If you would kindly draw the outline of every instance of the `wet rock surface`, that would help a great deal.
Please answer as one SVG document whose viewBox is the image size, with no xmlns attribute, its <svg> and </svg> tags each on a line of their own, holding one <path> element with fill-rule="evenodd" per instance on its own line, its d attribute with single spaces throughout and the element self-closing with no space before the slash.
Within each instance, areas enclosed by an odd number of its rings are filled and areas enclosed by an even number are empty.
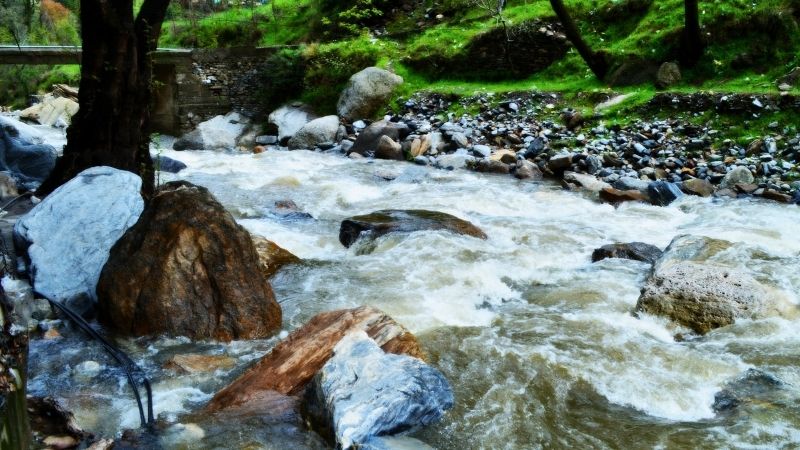
<svg viewBox="0 0 800 450">
<path fill-rule="evenodd" d="M 14 230 L 15 246 L 30 259 L 30 272 L 35 291 L 52 300 L 72 302 L 81 302 L 81 298 L 96 299 L 96 288 L 101 271 L 109 257 L 109 252 L 118 239 L 137 221 L 144 207 L 144 202 L 140 194 L 141 182 L 139 177 L 129 172 L 106 167 L 94 167 L 84 171 L 49 195 L 16 223 Z"/>
<path fill-rule="evenodd" d="M 662 254 L 662 251 L 657 247 L 650 244 L 639 242 L 633 242 L 629 243 L 620 243 L 607 245 L 595 250 L 592 254 L 592 262 L 597 262 L 609 258 L 617 258 L 634 260 L 654 264 Z"/>
<path fill-rule="evenodd" d="M 184 182 L 171 182 L 160 188 L 137 223 L 115 245 L 100 278 L 98 293 L 101 320 L 124 334 L 141 335 L 164 334 L 194 338 L 223 340 L 263 338 L 272 334 L 281 325 L 281 310 L 275 299 L 266 275 L 262 270 L 257 252 L 249 233 L 237 223 L 206 189 Z"/>
<path fill-rule="evenodd" d="M 340 227 L 339 240 L 345 247 L 349 247 L 359 239 L 364 238 L 374 239 L 380 236 L 391 233 L 408 233 L 425 230 L 443 230 L 487 240 L 486 234 L 472 223 L 448 214 L 434 211 L 418 210 L 382 210 L 370 214 L 352 217 L 343 221 Z"/>
<path fill-rule="evenodd" d="M 246 404 L 258 398 L 266 392 L 276 392 L 286 395 L 300 393 L 314 376 L 331 357 L 335 345 L 347 334 L 356 331 L 364 331 L 380 347 L 387 352 L 422 357 L 422 352 L 415 337 L 407 330 L 381 311 L 371 307 L 361 307 L 353 309 L 333 311 L 319 314 L 303 326 L 293 332 L 264 357 L 233 382 L 216 394 L 206 407 L 207 411 L 217 411 L 231 408 Z"/>
<path fill-rule="evenodd" d="M 799 176 L 797 162 L 800 151 L 800 135 L 767 136 L 743 147 L 730 139 L 721 139 L 723 131 L 677 119 L 644 121 L 639 119 L 624 126 L 591 125 L 580 112 L 568 108 L 561 95 L 544 93 L 514 93 L 501 96 L 481 94 L 470 97 L 421 93 L 404 100 L 403 108 L 370 125 L 361 120 L 348 127 L 347 146 L 317 146 L 318 151 L 340 152 L 402 160 L 449 170 L 464 168 L 491 174 L 510 174 L 520 179 L 538 180 L 538 173 L 559 179 L 570 173 L 593 176 L 617 190 L 607 192 L 600 197 L 607 202 L 643 201 L 666 207 L 683 194 L 724 197 L 751 196 L 787 203 L 797 202 L 799 185 L 790 182 Z M 778 100 L 756 95 L 682 95 L 665 93 L 656 95 L 647 107 L 671 109 L 685 104 L 686 110 L 709 111 L 757 115 L 774 109 L 799 107 L 792 98 Z M 402 158 L 396 148 L 376 154 L 383 134 L 401 147 Z M 454 104 L 481 111 L 456 117 L 448 111 Z M 613 104 L 615 97 L 598 98 L 597 113 L 601 114 L 604 103 Z M 752 184 L 756 188 L 744 193 L 735 192 L 737 184 Z M 616 183 L 624 179 L 637 181 L 636 188 L 630 181 L 623 187 Z"/>
<path fill-rule="evenodd" d="M 448 382 L 440 372 L 418 359 L 404 355 L 387 354 L 363 332 L 355 332 L 344 337 L 334 348 L 334 354 L 315 377 L 306 395 L 308 414 L 321 425 L 327 425 L 332 432 L 338 447 L 345 449 L 354 448 L 374 437 L 390 435 L 411 431 L 438 421 L 454 403 L 454 396 Z"/>
</svg>

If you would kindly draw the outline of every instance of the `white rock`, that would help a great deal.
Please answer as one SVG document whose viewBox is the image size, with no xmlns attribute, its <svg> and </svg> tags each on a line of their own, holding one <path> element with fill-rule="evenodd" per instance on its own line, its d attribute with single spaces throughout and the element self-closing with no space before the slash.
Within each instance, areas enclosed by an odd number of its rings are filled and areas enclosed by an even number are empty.
<svg viewBox="0 0 800 450">
<path fill-rule="evenodd" d="M 52 193 L 17 222 L 14 228 L 15 241 L 22 247 L 26 246 L 31 263 L 30 271 L 35 291 L 51 300 L 64 301 L 80 295 L 96 300 L 95 290 L 100 273 L 108 258 L 110 249 L 116 242 L 138 219 L 145 205 L 140 194 L 141 180 L 136 174 L 107 167 L 94 167 L 84 171 Z"/>
<path fill-rule="evenodd" d="M 310 121 L 294 134 L 288 143 L 288 147 L 293 150 L 298 149 L 312 149 L 317 145 L 324 142 L 335 142 L 339 133 L 340 124 L 338 116 L 332 115 Z"/>
<path fill-rule="evenodd" d="M 305 124 L 317 118 L 310 110 L 301 106 L 297 106 L 285 105 L 272 112 L 268 117 L 268 121 L 278 127 L 278 140 L 280 141 L 286 138 L 290 138 L 296 134 Z"/>
<path fill-rule="evenodd" d="M 41 102 L 31 106 L 20 113 L 20 117 L 24 119 L 36 122 L 42 125 L 53 126 L 60 121 L 66 124 L 70 123 L 73 116 L 78 112 L 79 104 L 70 98 L 58 97 L 48 94 L 43 98 Z"/>
<path fill-rule="evenodd" d="M 313 402 L 322 402 L 321 408 L 329 413 L 338 445 L 344 449 L 367 442 L 370 438 L 395 433 L 399 430 L 409 431 L 438 421 L 454 402 L 453 393 L 447 381 L 439 371 L 420 360 L 406 355 L 386 354 L 363 330 L 346 335 L 334 348 L 334 355 L 323 367 L 315 378 Z"/>
<path fill-rule="evenodd" d="M 236 148 L 238 138 L 244 133 L 249 121 L 237 113 L 233 112 L 223 116 L 219 115 L 199 124 L 196 129 L 186 134 L 177 140 L 173 147 L 176 150 L 232 150 Z"/>
</svg>

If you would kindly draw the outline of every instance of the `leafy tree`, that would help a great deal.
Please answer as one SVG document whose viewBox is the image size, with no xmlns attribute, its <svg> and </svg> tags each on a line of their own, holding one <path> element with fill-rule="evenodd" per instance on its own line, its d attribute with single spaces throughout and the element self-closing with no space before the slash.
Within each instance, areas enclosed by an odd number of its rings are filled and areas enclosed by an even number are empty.
<svg viewBox="0 0 800 450">
<path fill-rule="evenodd" d="M 154 190 L 153 164 L 149 151 L 150 106 L 153 87 L 151 82 L 153 65 L 151 54 L 156 48 L 162 25 L 170 0 L 144 0 L 137 15 L 134 15 L 134 0 L 81 0 L 80 14 L 82 39 L 82 61 L 79 100 L 80 108 L 67 132 L 68 142 L 52 173 L 37 192 L 41 194 L 48 194 L 83 170 L 93 166 L 105 165 L 139 174 L 143 181 L 143 194 L 148 198 Z"/>
<path fill-rule="evenodd" d="M 567 10 L 562 0 L 549 0 L 553 9 L 563 26 L 567 37 L 595 75 L 600 80 L 604 79 L 609 69 L 609 65 L 604 53 L 594 52 L 583 39 L 576 25 Z"/>
<path fill-rule="evenodd" d="M 30 26 L 32 11 L 32 6 L 28 0 L 0 0 L 0 30 L 11 37 L 16 45 L 20 46 L 25 43 Z"/>
</svg>

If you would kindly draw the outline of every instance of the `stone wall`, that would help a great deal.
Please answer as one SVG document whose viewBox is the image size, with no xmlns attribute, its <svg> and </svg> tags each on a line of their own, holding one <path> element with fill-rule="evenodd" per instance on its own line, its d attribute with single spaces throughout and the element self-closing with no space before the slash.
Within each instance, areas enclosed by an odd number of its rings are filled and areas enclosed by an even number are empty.
<svg viewBox="0 0 800 450">
<path fill-rule="evenodd" d="M 156 95 L 154 100 L 153 119 L 155 131 L 176 135 L 191 130 L 199 123 L 217 115 L 235 111 L 247 116 L 258 119 L 269 113 L 260 109 L 257 99 L 259 90 L 267 87 L 259 85 L 258 73 L 262 70 L 266 70 L 266 60 L 280 48 L 271 46 L 270 48 L 245 48 L 197 49 L 176 55 L 157 55 L 155 73 L 156 77 Z"/>
</svg>

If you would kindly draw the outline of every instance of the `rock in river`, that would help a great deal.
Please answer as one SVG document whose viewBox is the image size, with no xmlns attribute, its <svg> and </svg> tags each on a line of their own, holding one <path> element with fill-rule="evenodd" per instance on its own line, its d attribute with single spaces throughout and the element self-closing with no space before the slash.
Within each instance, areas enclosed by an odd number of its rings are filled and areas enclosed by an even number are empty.
<svg viewBox="0 0 800 450">
<path fill-rule="evenodd" d="M 340 227 L 339 240 L 345 247 L 349 247 L 361 237 L 368 237 L 373 239 L 389 233 L 407 233 L 424 230 L 443 230 L 487 240 L 486 234 L 479 228 L 467 221 L 445 213 L 425 210 L 382 210 L 365 215 L 351 217 L 343 221 Z"/>
<path fill-rule="evenodd" d="M 340 130 L 339 118 L 334 115 L 330 115 L 310 121 L 300 128 L 288 141 L 288 147 L 293 150 L 300 149 L 312 149 L 319 144 L 327 142 L 336 142 L 339 140 Z"/>
<path fill-rule="evenodd" d="M 454 404 L 453 392 L 444 376 L 437 370 L 418 359 L 404 355 L 387 354 L 361 330 L 348 335 L 339 342 L 334 349 L 334 355 L 317 374 L 307 393 L 307 409 L 310 415 L 323 426 L 327 424 L 333 432 L 338 448 L 349 449 L 366 442 L 372 437 L 390 435 L 411 431 L 438 421 Z"/>
<path fill-rule="evenodd" d="M 97 290 L 101 320 L 126 334 L 141 335 L 163 334 L 187 336 L 196 339 L 216 339 L 224 341 L 267 337 L 281 326 L 281 312 L 265 274 L 261 269 L 257 252 L 249 233 L 237 223 L 206 189 L 187 182 L 171 182 L 160 188 L 137 223 L 115 245 L 101 275 Z"/>
<path fill-rule="evenodd" d="M 356 331 L 365 331 L 385 352 L 422 357 L 422 352 L 415 337 L 407 330 L 381 311 L 371 307 L 362 306 L 358 308 L 321 313 L 312 318 L 309 322 L 293 332 L 269 353 L 236 380 L 215 395 L 206 408 L 210 412 L 236 407 L 258 398 L 265 392 L 272 391 L 284 394 L 295 394 L 301 392 L 312 378 L 332 356 L 334 347 L 346 334 Z"/>
<path fill-rule="evenodd" d="M 725 268 L 686 262 L 669 266 L 656 271 L 646 283 L 637 304 L 637 310 L 668 317 L 672 320 L 688 327 L 700 334 L 705 334 L 713 329 L 733 324 L 737 318 L 757 318 L 765 312 L 767 292 L 765 288 L 748 274 Z"/>
<path fill-rule="evenodd" d="M 592 253 L 592 262 L 596 262 L 608 258 L 616 258 L 627 259 L 645 262 L 652 264 L 661 256 L 662 252 L 658 247 L 648 244 L 640 242 L 632 242 L 630 243 L 619 243 L 606 245 L 599 248 Z"/>
<path fill-rule="evenodd" d="M 95 290 L 102 269 L 109 257 L 109 251 L 117 240 L 137 221 L 145 205 L 140 194 L 141 179 L 132 173 L 107 167 L 93 167 L 82 172 L 52 193 L 16 223 L 14 230 L 15 244 L 22 252 L 26 251 L 30 261 L 30 272 L 35 290 L 40 294 L 53 300 L 71 302 L 79 297 L 96 299 Z"/>
<path fill-rule="evenodd" d="M 263 272 L 267 277 L 271 277 L 276 272 L 285 265 L 300 262 L 298 257 L 274 243 L 260 236 L 252 236 L 253 240 Z"/>
<path fill-rule="evenodd" d="M 407 136 L 410 131 L 408 127 L 405 123 L 399 123 L 382 120 L 373 123 L 361 132 L 350 150 L 351 153 L 356 153 L 367 156 L 366 155 L 377 151 L 383 136 L 387 136 L 396 142 L 399 142 Z"/>
</svg>

